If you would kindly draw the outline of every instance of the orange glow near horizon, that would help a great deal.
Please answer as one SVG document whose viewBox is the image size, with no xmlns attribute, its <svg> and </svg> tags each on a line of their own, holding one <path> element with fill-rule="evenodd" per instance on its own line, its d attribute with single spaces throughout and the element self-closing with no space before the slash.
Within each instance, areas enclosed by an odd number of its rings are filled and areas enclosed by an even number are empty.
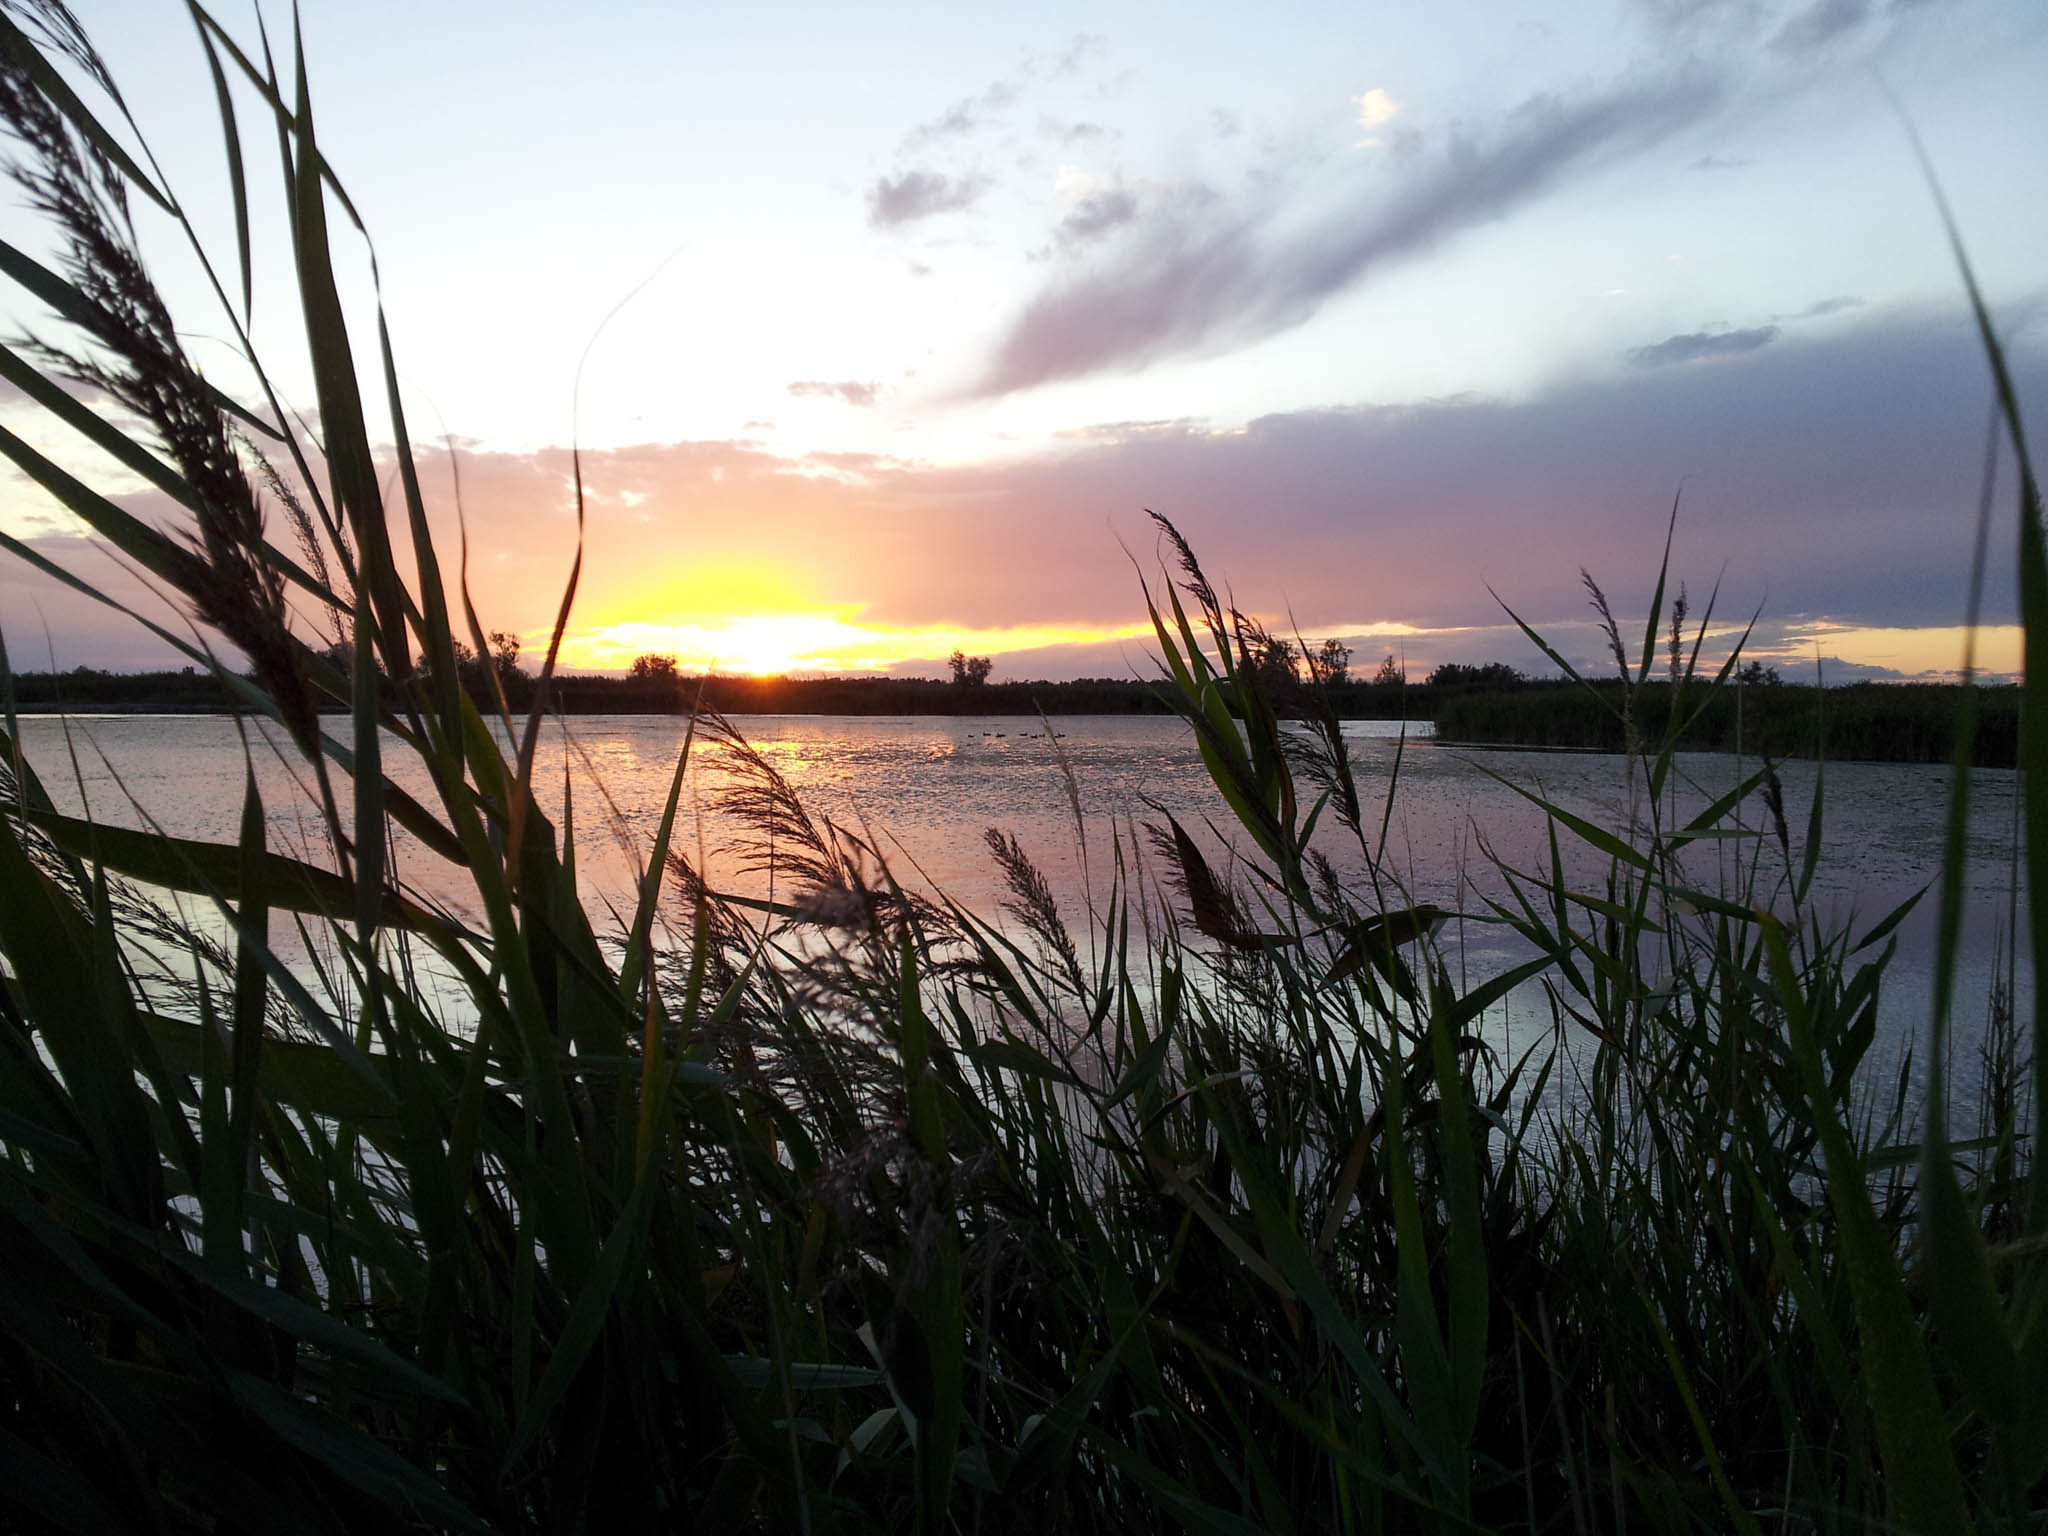
<svg viewBox="0 0 2048 1536">
<path fill-rule="evenodd" d="M 1910 677 L 1954 677 L 1961 672 L 1967 631 L 1961 626 L 1906 628 L 1844 625 L 1820 622 L 1788 626 L 1778 653 L 1791 653 L 1795 646 L 1806 650 L 1809 663 L 1814 649 L 1858 664 L 1892 668 Z M 2022 667 L 2023 630 L 2018 625 L 1986 625 L 1976 631 L 1975 665 L 1979 673 L 2018 674 Z M 1803 675 L 1795 680 L 1811 681 Z"/>
<path fill-rule="evenodd" d="M 732 568 L 650 583 L 611 610 L 663 615 L 596 623 L 566 635 L 559 661 L 570 669 L 622 673 L 639 655 L 672 655 L 682 671 L 757 675 L 875 673 L 917 662 L 942 676 L 945 658 L 955 650 L 993 657 L 1001 674 L 1008 656 L 1063 646 L 1130 644 L 1149 655 L 1155 638 L 1148 622 L 1096 626 L 1049 624 L 979 627 L 943 624 L 896 625 L 862 621 L 865 604 L 813 605 L 797 595 L 802 584 L 782 570 Z M 1892 669 L 1907 678 L 1953 678 L 1961 666 L 1965 632 L 1959 627 L 1902 628 L 1809 621 L 1788 626 L 1774 646 L 1753 645 L 1749 653 L 1775 663 L 1789 680 L 1809 681 L 1815 652 L 1859 665 Z M 1476 631 L 1456 627 L 1434 630 L 1385 622 L 1344 626 L 1358 676 L 1371 672 L 1380 644 L 1408 654 L 1407 640 L 1423 642 L 1411 666 L 1428 670 L 1440 647 L 1428 643 L 1458 637 L 1467 651 Z M 2021 667 L 2021 632 L 2017 626 L 1985 626 L 1977 633 L 1976 664 L 1981 675 L 2016 674 Z M 1740 628 L 1716 626 L 1714 639 L 1733 640 Z"/>
<path fill-rule="evenodd" d="M 973 629 L 939 625 L 902 627 L 856 623 L 857 606 L 831 610 L 760 612 L 696 618 L 686 622 L 625 621 L 595 627 L 565 639 L 561 661 L 578 669 L 618 671 L 643 654 L 672 655 L 683 670 L 738 672 L 769 676 L 798 672 L 873 672 L 910 660 L 942 658 L 957 650 L 993 657 L 1051 646 L 1111 642 L 1151 637 L 1149 623 L 1107 627 L 1049 626 Z"/>
</svg>

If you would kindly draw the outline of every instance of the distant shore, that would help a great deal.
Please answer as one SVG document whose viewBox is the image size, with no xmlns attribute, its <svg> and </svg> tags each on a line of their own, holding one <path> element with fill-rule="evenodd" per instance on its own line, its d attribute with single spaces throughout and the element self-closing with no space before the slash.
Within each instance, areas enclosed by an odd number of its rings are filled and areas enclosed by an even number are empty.
<svg viewBox="0 0 2048 1536">
<path fill-rule="evenodd" d="M 551 682 L 549 707 L 564 714 L 684 714 L 700 702 L 729 715 L 960 716 L 1164 715 L 1171 711 L 1151 684 L 1134 679 L 960 683 L 940 679 L 875 677 L 807 678 L 721 676 L 654 679 L 570 675 Z M 1709 691 L 1696 683 L 1678 701 L 1687 749 L 1894 762 L 1941 762 L 1951 757 L 1962 689 L 1946 684 L 1859 684 L 1830 690 L 1786 683 Z M 1346 680 L 1320 691 L 1337 718 L 1428 721 L 1446 745 L 1617 752 L 1627 749 L 1618 686 L 1529 680 L 1504 687 L 1397 686 Z M 214 714 L 231 712 L 234 698 L 220 680 L 199 671 L 120 673 L 79 669 L 70 672 L 16 674 L 11 683 L 18 713 Z M 2013 767 L 2017 757 L 2019 689 L 2001 686 L 1978 692 L 1973 760 L 1981 767 Z M 1640 742 L 1661 742 L 1671 706 L 1671 689 L 1653 684 L 1639 691 L 1634 728 Z M 506 678 L 508 701 L 516 711 L 530 709 L 536 683 L 522 673 Z M 1297 686 L 1292 703 L 1305 707 L 1310 692 Z"/>
<path fill-rule="evenodd" d="M 804 678 L 708 675 L 649 679 L 593 675 L 559 675 L 549 684 L 550 708 L 566 714 L 683 714 L 699 704 L 733 715 L 790 714 L 893 716 L 1165 715 L 1171 711 L 1150 683 L 1135 679 L 1005 681 L 964 684 L 942 679 L 865 676 Z M 231 692 L 217 680 L 198 671 L 119 673 L 79 669 L 68 673 L 19 673 L 14 680 L 15 705 L 22 713 L 222 713 L 233 708 Z M 1434 691 L 1344 684 L 1332 691 L 1331 701 L 1342 718 L 1402 719 L 1427 717 Z M 536 682 L 523 672 L 504 677 L 508 702 L 516 711 L 530 709 Z"/>
<path fill-rule="evenodd" d="M 1934 763 L 1951 760 L 1964 690 L 1957 684 L 1859 684 L 1827 689 L 1791 684 L 1710 689 L 1697 682 L 1676 700 L 1681 727 L 1679 742 L 1684 749 L 1865 761 Z M 1430 713 L 1439 743 L 1620 752 L 1630 745 L 1619 710 L 1620 686 L 1537 682 L 1514 688 L 1454 693 L 1436 701 Z M 2013 768 L 2017 762 L 2021 689 L 2004 685 L 1977 691 L 1972 760 L 1980 768 Z M 1639 690 L 1633 723 L 1638 743 L 1654 749 L 1662 743 L 1674 702 L 1670 686 L 1651 684 Z"/>
</svg>

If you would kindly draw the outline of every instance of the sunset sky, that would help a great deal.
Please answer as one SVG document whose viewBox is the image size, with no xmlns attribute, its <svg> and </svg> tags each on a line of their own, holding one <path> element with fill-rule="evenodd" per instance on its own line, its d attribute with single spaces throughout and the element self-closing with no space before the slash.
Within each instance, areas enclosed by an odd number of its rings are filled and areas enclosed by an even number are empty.
<svg viewBox="0 0 2048 1536">
<path fill-rule="evenodd" d="M 1582 565 L 1629 611 L 1647 600 L 1673 494 L 1684 491 L 1673 573 L 1739 623 L 1761 605 L 1761 655 L 1832 679 L 1941 673 L 1956 666 L 1990 390 L 1935 209 L 1901 124 L 1918 127 L 1961 226 L 2044 442 L 2048 432 L 2048 13 L 2034 0 L 1641 0 L 1613 5 L 689 6 L 303 0 L 305 40 L 322 143 L 370 227 L 430 496 L 453 530 L 449 435 L 469 526 L 472 585 L 486 623 L 542 645 L 573 550 L 568 445 L 580 436 L 592 511 L 583 583 L 563 655 L 574 667 L 619 668 L 645 650 L 732 670 L 939 672 L 953 648 L 994 655 L 996 678 L 1148 673 L 1137 573 L 1158 561 L 1144 508 L 1172 516 L 1241 607 L 1377 661 L 1503 660 L 1543 669 L 1488 590 L 1591 660 Z M 78 6 L 178 191 L 230 263 L 233 228 L 207 66 L 183 6 L 162 0 Z M 168 652 L 9 564 L 0 565 L 0 623 L 15 667 L 154 664 Z M 280 383 L 310 408 L 274 195 L 258 200 L 257 338 Z M 231 391 L 243 383 L 191 266 L 165 242 L 161 278 L 200 361 Z M 105 573 L 60 512 L 10 476 L 0 522 L 75 568 Z M 345 245 L 359 350 L 373 343 L 366 261 Z M 20 399 L 0 399 L 0 420 L 58 452 L 69 451 Z M 1990 616 L 2010 619 L 2010 561 L 1992 564 Z M 48 328 L 33 301 L 8 291 L 11 330 Z M 35 251 L 47 242 L 11 207 L 0 234 Z M 2015 665 L 2011 630 L 1991 632 L 1985 661 Z M 253 41 L 253 10 L 223 6 L 222 23 Z M 270 170 L 248 95 L 253 176 Z M 273 40 L 289 49 L 290 11 L 268 8 Z"/>
</svg>

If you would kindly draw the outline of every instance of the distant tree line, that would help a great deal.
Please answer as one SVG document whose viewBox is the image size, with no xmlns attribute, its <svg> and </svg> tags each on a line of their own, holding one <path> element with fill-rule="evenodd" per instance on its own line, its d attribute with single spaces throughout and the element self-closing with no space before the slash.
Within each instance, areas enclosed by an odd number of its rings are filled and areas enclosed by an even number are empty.
<svg viewBox="0 0 2048 1536">
<path fill-rule="evenodd" d="M 1169 712 L 1150 683 L 1135 678 L 1088 678 L 1065 681 L 992 680 L 992 660 L 956 652 L 946 677 L 835 676 L 804 678 L 685 674 L 674 656 L 643 654 L 622 676 L 557 675 L 550 685 L 549 708 L 568 714 L 686 713 L 700 702 L 728 714 L 925 715 L 1149 715 Z M 1580 684 L 1530 678 L 1509 663 L 1443 663 L 1414 684 L 1390 652 L 1367 681 L 1350 675 L 1350 652 L 1337 641 L 1300 645 L 1250 629 L 1245 656 L 1283 715 L 1306 715 L 1312 700 L 1338 717 L 1433 721 L 1441 740 L 1485 745 L 1621 751 L 1623 728 L 1598 695 L 1619 699 L 1619 683 Z M 1960 689 L 1942 685 L 1863 684 L 1825 689 L 1784 683 L 1774 668 L 1752 661 L 1712 700 L 1684 739 L 1688 749 L 1746 751 L 1884 761 L 1943 761 L 1949 756 Z M 15 707 L 23 712 L 219 713 L 235 708 L 235 696 L 221 680 L 197 668 L 121 674 L 81 667 L 64 672 L 20 673 L 11 678 Z M 516 636 L 492 631 L 486 656 L 458 645 L 458 679 L 482 709 L 495 711 L 498 687 L 516 713 L 531 709 L 536 687 Z M 1994 687 L 1980 692 L 1974 759 L 1983 766 L 2010 766 L 2017 753 L 2018 690 Z M 1636 724 L 1642 739 L 1660 739 L 1669 706 L 1669 684 L 1650 683 L 1638 692 Z M 328 654 L 344 670 L 351 660 L 344 646 Z"/>
<path fill-rule="evenodd" d="M 17 673 L 10 679 L 16 708 L 26 712 L 146 712 L 171 714 L 225 712 L 233 706 L 233 697 L 226 685 L 213 674 L 193 667 L 140 673 L 104 671 L 82 666 L 67 671 Z"/>
<path fill-rule="evenodd" d="M 1867 761 L 1936 762 L 1950 758 L 1963 690 L 1957 685 L 1860 683 L 1838 688 L 1785 684 L 1770 667 L 1739 672 L 1741 687 L 1724 687 L 1708 697 L 1705 682 L 1692 684 L 1680 702 L 1681 721 L 1698 712 L 1679 743 L 1686 749 Z M 1618 710 L 1623 690 L 1618 680 L 1587 685 L 1550 681 L 1508 689 L 1473 689 L 1447 693 L 1434 702 L 1433 716 L 1439 740 L 1471 744 L 1621 752 L 1628 746 Z M 2011 767 L 2017 762 L 2020 689 L 1994 686 L 1978 692 L 1972 759 L 1981 767 Z M 1661 743 L 1674 702 L 1671 684 L 1652 682 L 1638 689 L 1632 712 L 1639 741 Z"/>
<path fill-rule="evenodd" d="M 586 675 L 557 677 L 550 686 L 552 705 L 566 713 L 685 713 L 699 703 L 732 715 L 767 714 L 920 715 L 1161 714 L 1168 711 L 1147 683 L 1126 679 L 1087 678 L 1067 681 L 995 681 L 972 672 L 945 678 L 917 677 L 833 676 L 806 678 L 687 674 L 661 665 L 667 658 L 641 658 L 650 662 L 622 678 Z"/>
<path fill-rule="evenodd" d="M 489 653 L 480 654 L 461 641 L 454 642 L 457 676 L 465 691 L 480 702 L 491 702 L 494 696 L 491 685 L 494 678 L 509 699 L 515 694 L 529 698 L 532 679 L 519 662 L 522 646 L 519 637 L 507 632 L 493 631 L 484 636 Z M 417 663 L 422 671 L 431 674 L 430 659 L 422 654 Z"/>
</svg>

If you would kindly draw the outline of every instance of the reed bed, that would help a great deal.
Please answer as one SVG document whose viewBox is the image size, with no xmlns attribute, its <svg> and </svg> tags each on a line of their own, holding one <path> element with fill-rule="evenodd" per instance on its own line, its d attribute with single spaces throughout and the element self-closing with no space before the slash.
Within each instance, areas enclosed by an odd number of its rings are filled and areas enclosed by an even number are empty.
<svg viewBox="0 0 2048 1536">
<path fill-rule="evenodd" d="M 777 877 L 774 902 L 711 890 L 682 850 L 673 788 L 631 909 L 593 920 L 577 887 L 578 804 L 546 816 L 531 784 L 541 714 L 478 707 L 457 683 L 457 644 L 488 653 L 484 629 L 431 537 L 383 326 L 358 371 L 329 241 L 353 215 L 318 145 L 303 67 L 190 6 L 215 82 L 239 239 L 216 284 L 237 337 L 250 302 L 248 157 L 276 154 L 321 431 L 309 434 L 250 354 L 262 404 L 229 401 L 187 359 L 135 241 L 131 203 L 191 235 L 82 32 L 55 0 L 0 5 L 0 107 L 55 260 L 0 246 L 5 274 L 62 319 L 68 341 L 0 350 L 14 386 L 181 510 L 174 526 L 147 524 L 7 430 L 0 450 L 178 602 L 192 629 L 156 631 L 287 739 L 327 846 L 304 859 L 271 848 L 252 769 L 237 843 L 211 845 L 59 815 L 7 712 L 0 840 L 0 1524 L 21 1531 L 799 1531 L 2036 1530 L 2048 1464 L 2048 1183 L 2031 1176 L 2048 1080 L 2037 998 L 1993 1029 L 1980 1088 L 1947 1072 L 1963 841 L 1944 870 L 1928 1094 L 1872 1093 L 1864 1067 L 1900 914 L 1834 933 L 1809 911 L 1819 826 L 1787 827 L 1768 766 L 1682 824 L 1665 812 L 1683 709 L 1649 732 L 1639 710 L 1668 614 L 1661 583 L 1639 648 L 1613 628 L 1637 813 L 1606 827 L 1542 803 L 1554 851 L 1485 912 L 1532 946 L 1527 964 L 1470 983 L 1379 854 L 1395 783 L 1361 784 L 1312 690 L 1274 701 L 1192 550 L 1162 521 L 1167 568 L 1149 586 L 1165 699 L 1199 741 L 1236 854 L 1168 816 L 1121 834 L 1078 914 L 998 830 L 1008 910 L 980 915 L 902 883 L 868 833 L 815 817 L 727 720 L 698 716 L 738 762 L 728 806 Z M 2048 554 L 2018 418 L 1987 328 L 2016 454 L 2029 671 L 2048 640 Z M 482 920 L 462 924 L 394 875 L 395 826 L 466 884 Z M 1554 1029 L 1518 1060 L 1489 1048 L 1483 1018 L 1515 986 L 1541 986 Z M 1686 702 L 1726 686 L 1696 669 L 1705 622 L 1672 640 Z M 182 933 L 152 892 L 208 902 L 225 942 Z M 2028 782 L 2026 862 L 2048 861 L 2048 791 Z M 1951 1139 L 1948 1099 L 1982 1091 L 1982 1136 Z M 386 753 L 417 757 L 435 793 L 413 798 L 387 777 Z M 1353 843 L 1363 875 L 1347 882 L 1319 851 L 1318 827 Z M 2041 953 L 2048 898 L 2028 881 L 2027 949 Z M 1602 857 L 1599 879 L 1566 880 L 1568 842 Z M 11 554 L 79 586 L 33 546 L 0 534 Z M 1955 783 L 1960 830 L 1972 733 L 1960 731 Z M 124 409 L 102 415 L 65 382 L 84 379 Z M 293 970 L 277 958 L 285 934 L 321 963 Z M 142 962 L 171 946 L 186 960 L 168 979 Z M 2048 725 L 2024 714 L 2022 759 Z"/>
<path fill-rule="evenodd" d="M 2018 763 L 2020 689 L 2008 686 L 1973 691 L 1966 706 L 1963 685 L 1865 683 L 1840 688 L 1783 684 L 1723 687 L 1706 698 L 1688 698 L 1662 680 L 1646 683 L 1627 701 L 1642 733 L 1659 739 L 1674 708 L 1686 723 L 1679 749 L 1842 760 L 1936 763 L 1951 761 L 1959 721 L 1967 706 L 1972 720 L 1971 760 L 1979 767 L 2012 768 Z M 1534 683 L 1509 691 L 1481 691 L 1446 695 L 1435 704 L 1434 722 L 1441 738 L 1460 743 L 1614 752 L 1628 750 L 1622 707 L 1626 690 L 1618 679 L 1600 679 L 1591 689 L 1572 683 Z"/>
</svg>

